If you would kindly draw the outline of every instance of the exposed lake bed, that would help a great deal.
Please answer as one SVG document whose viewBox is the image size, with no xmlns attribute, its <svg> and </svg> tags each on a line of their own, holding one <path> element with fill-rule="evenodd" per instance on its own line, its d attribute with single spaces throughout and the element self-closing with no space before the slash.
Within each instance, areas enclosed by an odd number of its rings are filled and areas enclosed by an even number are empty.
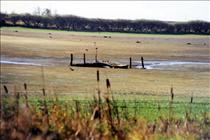
<svg viewBox="0 0 210 140">
<path fill-rule="evenodd" d="M 206 71 L 210 71 L 210 62 L 183 61 L 175 60 L 145 60 L 144 63 L 146 69 L 151 70 L 149 69 L 168 70 L 186 70 L 188 69 L 195 70 L 201 71 L 199 70 Z M 3 55 L 1 57 L 1 64 L 5 64 L 22 65 L 41 66 L 54 66 L 69 65 L 69 58 L 60 58 L 46 57 L 48 58 L 42 57 L 35 57 L 31 58 L 21 57 L 10 57 Z M 133 68 L 141 69 L 142 67 L 142 66 L 140 61 L 134 61 L 133 64 Z M 78 58 L 74 60 L 77 63 L 83 63 L 82 60 L 82 58 Z M 125 60 L 119 60 L 120 63 L 121 61 L 121 64 L 128 64 L 129 62 Z M 92 60 L 88 60 L 92 62 L 94 61 Z M 117 60 L 115 60 L 116 61 L 117 63 Z"/>
</svg>

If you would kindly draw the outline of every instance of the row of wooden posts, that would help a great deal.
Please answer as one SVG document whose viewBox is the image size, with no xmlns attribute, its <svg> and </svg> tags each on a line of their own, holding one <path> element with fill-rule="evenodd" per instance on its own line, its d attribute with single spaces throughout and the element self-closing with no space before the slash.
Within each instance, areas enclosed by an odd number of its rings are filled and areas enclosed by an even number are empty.
<svg viewBox="0 0 210 140">
<path fill-rule="evenodd" d="M 74 65 L 73 64 L 73 54 L 71 54 L 70 57 L 70 66 Z M 84 52 L 83 57 L 83 61 L 85 65 L 86 63 L 86 54 Z"/>
<path fill-rule="evenodd" d="M 75 65 L 73 63 L 73 54 L 71 54 L 70 57 L 70 66 L 71 66 Z M 144 59 L 145 58 L 141 57 L 141 61 L 142 69 L 145 69 L 144 64 Z M 83 57 L 83 63 L 84 65 L 87 64 L 86 61 L 86 55 L 84 52 Z M 129 61 L 129 68 L 132 68 L 132 59 L 130 56 Z M 97 56 L 95 58 L 95 63 L 98 63 Z"/>
<path fill-rule="evenodd" d="M 130 56 L 129 60 L 130 64 L 129 62 L 129 68 L 132 68 L 132 58 Z M 142 56 L 141 59 L 142 68 L 145 69 L 144 64 L 144 58 Z"/>
</svg>

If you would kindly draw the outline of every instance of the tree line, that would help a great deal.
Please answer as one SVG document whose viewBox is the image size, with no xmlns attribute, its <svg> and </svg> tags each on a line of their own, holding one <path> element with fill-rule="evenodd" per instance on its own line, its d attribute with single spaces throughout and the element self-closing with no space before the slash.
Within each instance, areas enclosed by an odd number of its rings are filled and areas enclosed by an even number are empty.
<svg viewBox="0 0 210 140">
<path fill-rule="evenodd" d="M 119 32 L 136 33 L 140 33 L 163 34 L 205 34 L 210 35 L 210 22 L 202 21 L 177 22 L 169 22 L 153 20 L 124 20 L 118 19 L 120 20 L 97 19 L 93 19 L 87 18 L 71 15 L 52 15 L 50 10 L 46 9 L 42 14 L 28 14 L 30 13 L 22 14 L 17 14 L 13 13 L 9 14 L 4 13 L 0 13 L 0 26 L 19 26 L 33 28 L 51 29 L 55 29 L 73 31 L 80 31 L 103 32 Z"/>
</svg>

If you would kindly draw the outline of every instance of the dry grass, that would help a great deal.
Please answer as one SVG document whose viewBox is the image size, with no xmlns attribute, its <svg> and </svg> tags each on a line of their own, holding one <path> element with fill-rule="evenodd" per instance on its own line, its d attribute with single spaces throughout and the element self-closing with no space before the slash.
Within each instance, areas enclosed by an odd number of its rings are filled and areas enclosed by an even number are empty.
<svg viewBox="0 0 210 140">
<path fill-rule="evenodd" d="M 185 117 L 181 119 L 174 117 L 172 108 L 173 104 L 173 100 L 169 101 L 169 116 L 163 117 L 161 113 L 154 122 L 150 122 L 146 119 L 133 115 L 129 116 L 127 110 L 128 106 L 124 102 L 124 110 L 120 113 L 115 99 L 110 97 L 112 93 L 111 86 L 109 79 L 106 79 L 107 92 L 103 93 L 102 97 L 99 93 L 99 98 L 94 100 L 88 104 L 82 109 L 79 101 L 75 100 L 75 105 L 59 102 L 59 99 L 55 96 L 51 96 L 54 100 L 46 100 L 45 88 L 43 88 L 43 95 L 38 105 L 34 106 L 33 104 L 27 105 L 27 102 L 23 103 L 19 100 L 21 99 L 20 92 L 16 91 L 16 86 L 14 86 L 13 97 L 11 92 L 6 89 L 1 99 L 3 103 L 1 107 L 0 130 L 0 137 L 3 139 L 20 140 L 24 139 L 41 140 L 45 140 L 76 139 L 101 139 L 105 140 L 114 139 L 124 140 L 129 139 L 133 140 L 140 139 L 182 139 L 207 139 L 210 137 L 209 130 L 210 130 L 209 123 L 210 115 L 206 112 L 204 112 L 200 120 L 187 111 Z M 97 74 L 97 82 L 100 85 L 101 79 L 98 71 Z M 98 85 L 97 89 L 101 94 L 101 87 Z M 26 85 L 24 84 L 25 91 L 27 91 Z M 43 74 L 43 79 L 46 78 Z M 172 89 L 170 93 L 173 93 Z M 45 103 L 49 101 L 49 104 Z M 87 110 L 84 112 L 81 110 Z"/>
<path fill-rule="evenodd" d="M 160 94 L 169 94 L 171 85 L 173 85 L 175 94 L 178 95 L 182 95 L 191 96 L 192 92 L 196 96 L 209 96 L 210 91 L 209 87 L 210 73 L 208 72 L 203 72 L 199 73 L 191 71 L 176 71 L 176 73 L 173 71 L 146 70 L 142 70 L 134 69 L 130 70 L 114 69 L 100 69 L 101 74 L 101 78 L 104 82 L 101 82 L 101 86 L 105 85 L 105 80 L 105 79 L 110 78 L 113 86 L 113 91 L 122 93 L 138 92 Z M 83 68 L 75 67 L 73 72 L 67 66 L 59 67 L 45 67 L 45 71 L 46 83 L 49 89 L 54 88 L 57 92 L 70 94 L 76 93 L 80 94 L 85 97 L 87 96 L 92 97 L 92 94 L 88 93 L 95 93 L 96 88 L 95 84 L 96 84 L 94 75 L 95 75 L 96 68 Z M 25 82 L 31 85 L 42 85 L 41 71 L 40 67 L 29 66 L 13 65 L 2 65 L 1 73 L 2 75 L 2 82 L 5 83 L 21 85 Z"/>
</svg>

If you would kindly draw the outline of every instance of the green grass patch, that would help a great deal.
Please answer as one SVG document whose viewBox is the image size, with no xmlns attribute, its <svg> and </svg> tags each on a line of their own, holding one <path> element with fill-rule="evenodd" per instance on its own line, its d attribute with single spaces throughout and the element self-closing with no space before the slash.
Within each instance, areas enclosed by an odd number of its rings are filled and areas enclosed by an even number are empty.
<svg viewBox="0 0 210 140">
<path fill-rule="evenodd" d="M 4 30 L 11 31 L 26 31 L 33 32 L 54 33 L 62 33 L 74 35 L 91 36 L 106 36 L 123 37 L 138 37 L 155 38 L 199 38 L 206 37 L 210 38 L 210 36 L 208 35 L 202 35 L 184 34 L 180 35 L 180 34 L 175 35 L 173 34 L 147 34 L 129 33 L 111 32 L 91 32 L 73 31 L 58 30 L 44 29 L 36 29 L 32 28 L 16 27 L 1 27 L 0 29 L 4 31 Z"/>
<path fill-rule="evenodd" d="M 201 118 L 204 113 L 206 112 L 210 112 L 210 103 L 206 102 L 193 102 L 195 103 L 184 102 L 174 101 L 170 107 L 170 102 L 166 100 L 159 100 L 161 101 L 153 100 L 116 100 L 116 102 L 112 102 L 112 106 L 118 108 L 119 114 L 121 118 L 129 118 L 138 117 L 146 119 L 149 121 L 153 121 L 159 118 L 159 117 L 170 118 L 169 114 L 171 111 L 171 115 L 176 118 L 181 119 L 186 117 L 186 113 L 189 113 L 193 118 L 197 119 Z M 58 103 L 63 106 L 63 107 L 68 106 L 68 111 L 70 112 L 74 112 L 75 110 L 75 102 L 78 101 L 81 110 L 80 110 L 83 115 L 90 113 L 91 107 L 94 103 L 95 102 L 91 99 L 87 100 L 83 99 L 84 100 L 79 100 L 79 98 L 67 99 L 69 98 L 59 98 L 59 99 Z M 30 99 L 30 103 L 34 106 L 38 108 L 40 107 L 43 101 L 43 99 L 41 98 L 33 97 L 31 98 Z M 47 103 L 50 106 L 54 104 L 55 103 L 53 100 L 49 99 L 48 98 Z M 23 104 L 24 100 L 22 100 Z"/>
</svg>

